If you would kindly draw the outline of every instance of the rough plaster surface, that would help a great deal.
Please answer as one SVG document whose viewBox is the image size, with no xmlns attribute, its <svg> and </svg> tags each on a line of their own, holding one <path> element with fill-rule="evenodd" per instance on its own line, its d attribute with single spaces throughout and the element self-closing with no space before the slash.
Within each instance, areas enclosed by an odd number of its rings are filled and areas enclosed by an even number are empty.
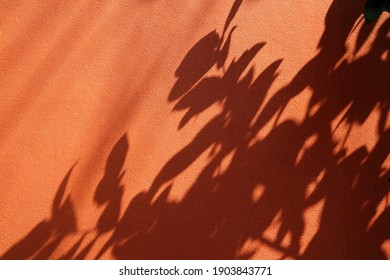
<svg viewBox="0 0 390 280">
<path fill-rule="evenodd" d="M 254 0 L 234 1 L 217 0 L 181 1 L 166 0 L 98 1 L 1 1 L 0 6 L 0 219 L 0 255 L 4 258 L 246 258 L 337 258 L 390 258 L 389 211 L 389 84 L 388 15 L 368 27 L 359 19 L 363 4 L 338 0 L 277 2 Z M 229 45 L 223 67 L 209 62 L 215 59 L 218 41 Z M 244 54 L 250 57 L 247 63 L 239 58 Z M 252 90 L 245 90 L 253 82 Z"/>
</svg>

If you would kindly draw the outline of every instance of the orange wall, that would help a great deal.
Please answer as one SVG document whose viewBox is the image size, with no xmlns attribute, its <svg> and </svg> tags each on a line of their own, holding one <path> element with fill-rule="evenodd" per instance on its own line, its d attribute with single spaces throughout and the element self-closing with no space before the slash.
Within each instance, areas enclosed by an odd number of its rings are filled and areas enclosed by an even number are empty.
<svg viewBox="0 0 390 280">
<path fill-rule="evenodd" d="M 154 0 L 1 1 L 0 6 L 0 209 L 0 256 L 4 259 L 52 258 L 187 259 L 283 259 L 390 259 L 390 206 L 389 180 L 390 176 L 389 65 L 389 15 L 383 15 L 377 23 L 367 25 L 360 19 L 365 1 L 337 0 L 276 2 L 260 0 L 202 0 L 194 1 Z"/>
</svg>

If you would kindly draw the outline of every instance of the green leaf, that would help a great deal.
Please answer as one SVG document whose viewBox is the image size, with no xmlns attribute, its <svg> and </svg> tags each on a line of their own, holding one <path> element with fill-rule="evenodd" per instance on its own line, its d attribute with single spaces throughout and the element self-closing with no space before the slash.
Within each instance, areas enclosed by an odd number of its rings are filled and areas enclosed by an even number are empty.
<svg viewBox="0 0 390 280">
<path fill-rule="evenodd" d="M 383 11 L 387 10 L 387 7 L 386 7 L 389 3 L 390 1 L 388 0 L 368 0 L 365 6 L 364 13 L 364 17 L 367 23 L 370 23 L 377 19 L 382 13 Z"/>
</svg>

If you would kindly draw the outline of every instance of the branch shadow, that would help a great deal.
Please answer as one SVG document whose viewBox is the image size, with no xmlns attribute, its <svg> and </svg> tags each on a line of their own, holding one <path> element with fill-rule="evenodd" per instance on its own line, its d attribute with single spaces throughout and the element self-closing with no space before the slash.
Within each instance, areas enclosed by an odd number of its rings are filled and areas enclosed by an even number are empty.
<svg viewBox="0 0 390 280">
<path fill-rule="evenodd" d="M 121 259 L 240 259 L 257 258 L 257 250 L 267 246 L 278 252 L 282 258 L 307 259 L 386 259 L 382 244 L 390 239 L 388 198 L 390 171 L 384 167 L 390 152 L 390 128 L 386 127 L 389 113 L 388 78 L 389 60 L 383 57 L 389 48 L 390 40 L 386 35 L 390 25 L 388 18 L 380 27 L 369 52 L 350 61 L 344 58 L 346 51 L 345 43 L 360 15 L 362 7 L 349 5 L 341 0 L 334 0 L 325 18 L 325 30 L 318 46 L 318 54 L 305 65 L 287 85 L 270 97 L 270 89 L 278 77 L 282 60 L 276 60 L 255 77 L 254 65 L 256 57 L 267 44 L 261 41 L 228 63 L 230 47 L 237 26 L 231 26 L 243 0 L 236 0 L 227 18 L 221 35 L 215 30 L 205 36 L 191 48 L 175 72 L 177 80 L 167 98 L 174 104 L 173 111 L 184 111 L 178 130 L 190 125 L 190 121 L 217 103 L 221 111 L 207 123 L 189 143 L 175 154 L 162 168 L 155 178 L 148 191 L 139 193 L 127 206 L 122 205 L 124 167 L 129 146 L 126 134 L 120 138 L 107 159 L 105 173 L 94 193 L 94 200 L 103 210 L 94 229 L 95 237 L 86 244 L 83 236 L 63 255 L 63 259 L 86 259 L 99 238 L 108 234 L 108 238 L 95 257 L 100 258 L 110 249 L 114 258 Z M 1 259 L 49 258 L 67 234 L 75 230 L 76 220 L 71 202 L 64 198 L 65 189 L 72 171 L 73 166 L 61 185 L 54 201 L 52 218 L 36 226 L 27 236 L 3 255 Z M 377 141 L 372 149 L 362 145 L 351 151 L 346 143 L 353 128 L 364 124 L 374 111 L 380 115 L 376 129 Z M 181 201 L 170 201 L 169 196 L 178 176 L 205 154 L 209 159 Z M 300 95 L 309 87 L 313 90 L 303 122 L 281 117 L 293 98 Z M 305 235 L 307 224 L 306 212 L 322 203 L 317 229 L 309 240 Z M 372 26 L 363 26 L 359 31 L 355 52 L 362 48 L 372 31 Z M 349 128 L 341 140 L 334 135 L 341 124 Z M 262 137 L 258 136 L 273 121 L 273 126 L 269 133 Z M 340 13 L 345 15 L 340 25 L 339 19 Z M 248 246 L 248 242 L 255 242 L 256 246 Z"/>
<path fill-rule="evenodd" d="M 52 215 L 50 219 L 41 222 L 24 238 L 7 251 L 0 259 L 10 259 L 14 260 L 19 259 L 45 259 L 49 257 L 64 237 L 76 230 L 76 219 L 74 213 L 74 208 L 70 199 L 69 196 L 65 197 L 66 189 L 72 172 L 76 164 L 74 164 L 68 172 L 60 185 L 54 200 L 52 208 Z"/>
<path fill-rule="evenodd" d="M 77 163 L 73 165 L 61 183 L 53 202 L 52 211 L 52 216 L 47 220 L 41 222 L 25 237 L 7 251 L 0 259 L 50 259 L 63 241 L 68 237 L 73 234 L 77 236 L 81 235 L 71 248 L 65 252 L 61 252 L 60 259 L 85 259 L 99 237 L 116 227 L 119 217 L 121 204 L 124 188 L 121 182 L 125 172 L 123 170 L 129 146 L 126 133 L 124 134 L 115 145 L 109 155 L 106 163 L 105 172 L 96 189 L 94 199 L 97 205 L 103 208 L 95 229 L 95 237 L 84 246 L 83 245 L 87 240 L 86 236 L 88 232 L 80 233 L 77 227 L 77 218 L 75 214 L 75 209 L 70 197 L 69 192 L 71 192 L 69 185 L 69 180 L 74 169 Z"/>
<path fill-rule="evenodd" d="M 310 259 L 386 259 L 381 247 L 390 236 L 386 226 L 389 206 L 375 219 L 379 204 L 389 193 L 388 172 L 382 169 L 389 153 L 386 123 L 389 108 L 388 83 L 389 64 L 382 56 L 388 50 L 389 40 L 386 36 L 390 21 L 388 20 L 381 26 L 371 49 L 367 54 L 350 62 L 342 57 L 346 54 L 345 42 L 359 17 L 362 6 L 351 7 L 342 1 L 335 0 L 328 11 L 324 33 L 320 41 L 318 54 L 299 71 L 292 81 L 264 103 L 268 90 L 278 75 L 278 67 L 282 61 L 274 61 L 256 79 L 250 65 L 265 43 L 255 45 L 225 69 L 226 53 L 236 27 L 228 28 L 243 1 L 235 1 L 221 36 L 215 30 L 202 38 L 186 55 L 175 74 L 178 78 L 167 100 L 175 102 L 174 111 L 185 111 L 178 129 L 188 125 L 189 121 L 218 102 L 223 111 L 205 125 L 191 142 L 173 156 L 160 171 L 148 192 L 141 193 L 131 202 L 106 248 L 112 247 L 114 256 L 119 259 L 231 259 L 255 257 L 256 249 L 244 250 L 247 240 L 256 240 L 280 252 L 283 258 Z M 372 151 L 363 146 L 349 153 L 345 144 L 353 127 L 364 123 L 377 108 L 381 117 L 377 127 L 378 143 Z M 205 166 L 181 202 L 172 202 L 168 198 L 175 179 L 205 153 L 209 154 L 209 163 Z M 307 86 L 313 90 L 305 118 L 300 124 L 291 119 L 280 121 L 280 117 L 293 97 L 300 95 Z M 324 203 L 320 216 L 319 227 L 311 240 L 304 239 L 305 211 L 322 201 Z M 334 124 L 340 114 L 344 114 L 340 122 L 350 127 L 341 142 L 334 137 Z M 360 28 L 356 50 L 360 48 L 372 31 L 370 25 Z M 264 139 L 259 140 L 256 135 L 276 116 L 274 127 Z M 224 70 L 221 75 L 207 73 L 214 67 Z M 345 14 L 342 25 L 338 21 L 340 12 Z M 278 227 L 272 229 L 276 219 Z M 230 30 L 227 39 L 223 36 Z M 270 232 L 275 238 L 269 238 Z"/>
</svg>

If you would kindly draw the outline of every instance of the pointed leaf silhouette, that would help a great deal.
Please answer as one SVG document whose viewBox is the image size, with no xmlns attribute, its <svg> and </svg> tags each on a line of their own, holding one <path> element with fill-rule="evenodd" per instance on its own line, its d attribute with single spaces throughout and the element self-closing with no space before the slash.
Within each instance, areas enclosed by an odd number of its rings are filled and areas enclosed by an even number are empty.
<svg viewBox="0 0 390 280">
<path fill-rule="evenodd" d="M 52 207 L 52 215 L 53 217 L 57 215 L 59 212 L 63 203 L 66 190 L 71 174 L 74 168 L 77 164 L 77 161 L 70 169 L 67 173 L 60 185 L 60 186 L 56 194 Z"/>
<path fill-rule="evenodd" d="M 236 15 L 243 1 L 244 0 L 236 0 L 234 3 L 228 16 L 223 30 L 223 33 L 224 35 L 229 26 L 232 21 Z"/>
<path fill-rule="evenodd" d="M 231 43 L 232 34 L 237 27 L 238 26 L 234 26 L 230 32 L 227 39 L 220 52 L 218 56 L 217 65 L 218 68 L 221 68 L 225 63 L 228 56 Z"/>
</svg>

